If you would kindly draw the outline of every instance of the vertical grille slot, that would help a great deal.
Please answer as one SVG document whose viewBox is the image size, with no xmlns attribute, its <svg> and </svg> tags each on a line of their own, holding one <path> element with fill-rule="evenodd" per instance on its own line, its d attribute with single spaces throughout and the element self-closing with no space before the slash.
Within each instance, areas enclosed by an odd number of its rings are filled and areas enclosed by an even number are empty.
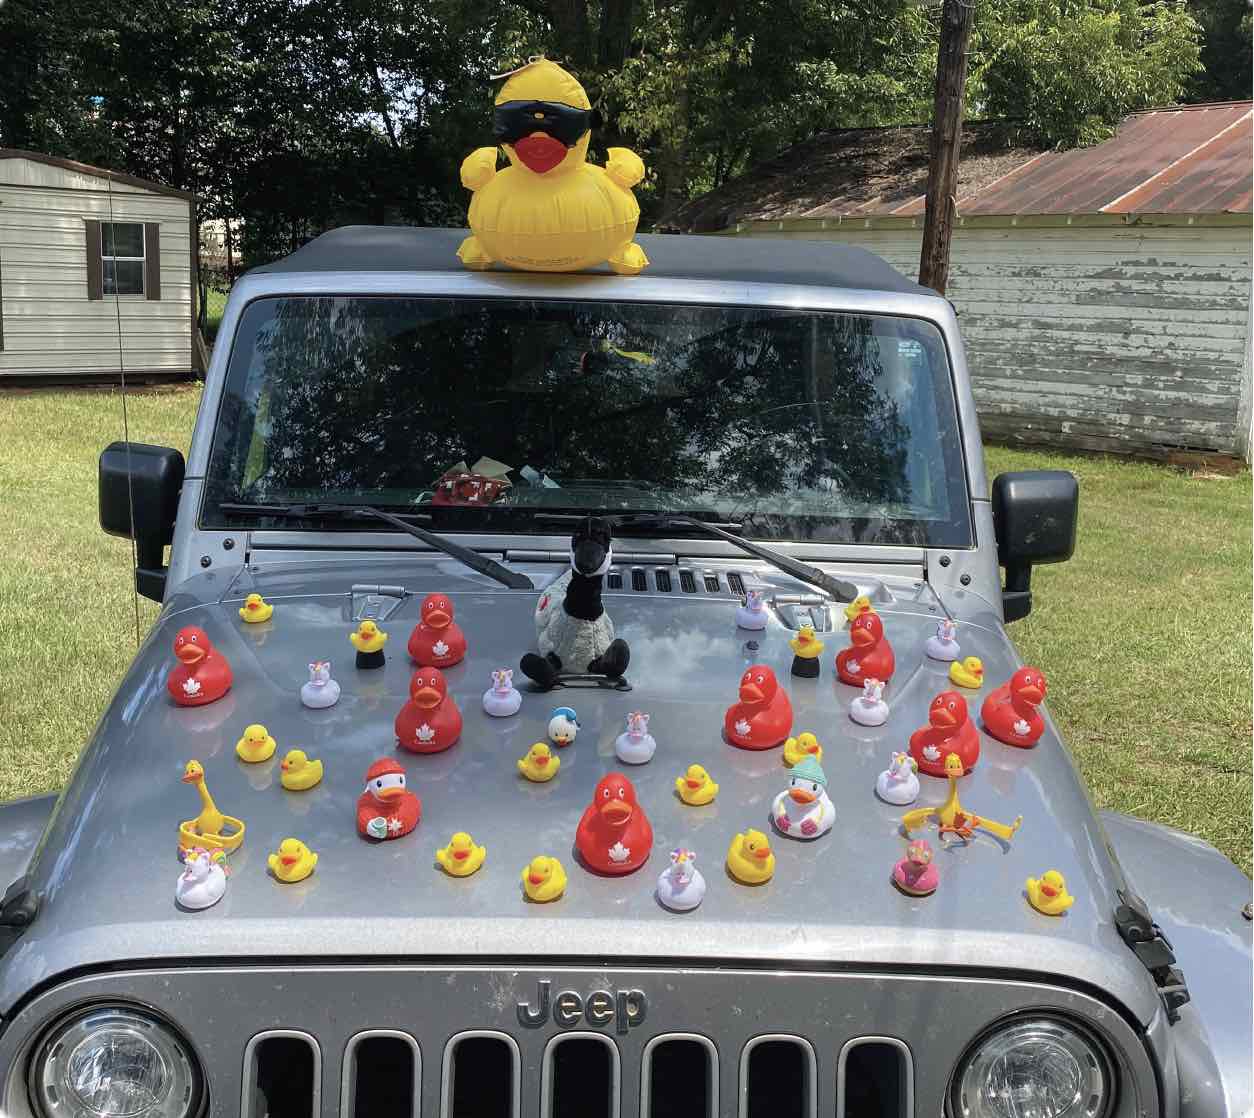
<svg viewBox="0 0 1254 1118">
<path fill-rule="evenodd" d="M 491 1031 L 472 1031 L 453 1036 L 445 1047 L 442 1080 L 442 1118 L 518 1118 L 520 1107 L 520 1055 L 516 1043 L 507 1034 Z"/>
<path fill-rule="evenodd" d="M 703 577 L 705 590 L 710 593 L 718 593 L 721 588 L 719 577 L 716 573 L 706 571 Z"/>
<path fill-rule="evenodd" d="M 740 1118 L 816 1118 L 817 1109 L 816 1088 L 816 1064 L 813 1048 L 800 1037 L 770 1034 L 757 1037 L 748 1042 L 742 1054 L 740 1070 Z"/>
<path fill-rule="evenodd" d="M 636 592 L 643 592 L 647 590 L 647 580 L 644 570 L 640 568 L 632 568 L 631 575 L 632 589 Z"/>
<path fill-rule="evenodd" d="M 716 1118 L 718 1111 L 718 1061 L 716 1048 L 710 1040 L 697 1034 L 673 1034 L 654 1038 L 646 1046 L 642 1057 L 641 1118 Z"/>
<path fill-rule="evenodd" d="M 606 579 L 607 589 L 622 589 L 623 585 L 623 579 L 621 571 L 612 568 L 608 573 Z"/>
<path fill-rule="evenodd" d="M 595 1033 L 572 1033 L 553 1038 L 545 1048 L 541 1090 L 541 1114 L 546 1118 L 619 1118 L 620 1077 L 619 1054 L 616 1046 L 608 1036 Z"/>
<path fill-rule="evenodd" d="M 848 1041 L 839 1054 L 837 1078 L 837 1118 L 905 1118 L 913 1114 L 913 1069 L 909 1049 L 901 1040 L 888 1037 L 866 1037 Z"/>
<path fill-rule="evenodd" d="M 696 593 L 696 582 L 692 571 L 688 569 L 680 569 L 680 582 L 681 590 L 685 593 Z"/>
<path fill-rule="evenodd" d="M 243 1093 L 241 1107 L 242 1118 L 318 1118 L 320 1110 L 321 1055 L 316 1040 L 309 1034 L 293 1030 L 272 1030 L 255 1035 L 248 1043 L 244 1057 Z"/>
<path fill-rule="evenodd" d="M 669 571 L 663 568 L 659 568 L 655 570 L 655 581 L 656 589 L 662 593 L 668 593 L 672 592 L 672 579 Z"/>
<path fill-rule="evenodd" d="M 341 1118 L 418 1118 L 421 1083 L 421 1058 L 417 1043 L 407 1034 L 391 1030 L 374 1030 L 353 1036 L 346 1049 L 341 1098 Z"/>
<path fill-rule="evenodd" d="M 734 594 L 743 597 L 745 594 L 745 588 L 742 576 L 737 571 L 729 572 L 727 576 L 729 587 Z"/>
</svg>

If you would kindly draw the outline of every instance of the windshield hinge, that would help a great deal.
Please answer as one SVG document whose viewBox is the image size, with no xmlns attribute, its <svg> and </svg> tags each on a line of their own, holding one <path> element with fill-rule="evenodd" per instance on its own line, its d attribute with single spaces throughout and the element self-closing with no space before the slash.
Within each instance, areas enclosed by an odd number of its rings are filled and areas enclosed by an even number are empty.
<svg viewBox="0 0 1254 1118">
<path fill-rule="evenodd" d="M 1175 1025 L 1179 1018 L 1179 1009 L 1191 1000 L 1182 971 L 1173 965 L 1176 961 L 1172 946 L 1160 928 L 1153 920 L 1144 901 L 1129 890 L 1123 890 L 1118 893 L 1121 903 L 1115 910 L 1115 925 L 1122 939 L 1129 945 L 1153 978 L 1165 1008 L 1168 1022 Z"/>
<path fill-rule="evenodd" d="M 381 621 L 387 619 L 404 601 L 408 593 L 404 586 L 367 584 L 355 584 L 351 587 L 352 601 L 352 620 L 358 622 L 365 620 Z"/>
<path fill-rule="evenodd" d="M 21 933 L 35 918 L 39 905 L 39 896 L 31 890 L 28 875 L 23 875 L 11 884 L 0 901 L 0 957 L 4 954 Z"/>
</svg>

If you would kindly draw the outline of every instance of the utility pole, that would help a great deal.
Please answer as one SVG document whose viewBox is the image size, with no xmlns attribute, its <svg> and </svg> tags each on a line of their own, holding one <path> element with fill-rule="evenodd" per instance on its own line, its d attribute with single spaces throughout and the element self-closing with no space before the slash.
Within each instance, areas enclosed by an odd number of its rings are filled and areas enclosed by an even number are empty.
<svg viewBox="0 0 1254 1118">
<path fill-rule="evenodd" d="M 925 222 L 919 269 L 919 283 L 945 294 L 949 269 L 951 233 L 956 209 L 956 197 L 964 106 L 968 43 L 975 10 L 974 0 L 943 0 L 936 76 L 931 153 L 926 200 Z"/>
</svg>

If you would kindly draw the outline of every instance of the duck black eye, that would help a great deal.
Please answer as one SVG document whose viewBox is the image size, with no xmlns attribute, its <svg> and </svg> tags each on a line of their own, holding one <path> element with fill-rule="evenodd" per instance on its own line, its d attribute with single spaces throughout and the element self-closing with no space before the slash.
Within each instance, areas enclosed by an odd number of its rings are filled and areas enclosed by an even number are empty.
<svg viewBox="0 0 1254 1118">
<path fill-rule="evenodd" d="M 811 787 L 812 792 L 817 793 L 820 787 L 816 784 L 812 784 Z"/>
<path fill-rule="evenodd" d="M 383 787 L 383 783 L 382 779 L 380 779 L 376 781 L 376 787 L 381 789 Z"/>
</svg>

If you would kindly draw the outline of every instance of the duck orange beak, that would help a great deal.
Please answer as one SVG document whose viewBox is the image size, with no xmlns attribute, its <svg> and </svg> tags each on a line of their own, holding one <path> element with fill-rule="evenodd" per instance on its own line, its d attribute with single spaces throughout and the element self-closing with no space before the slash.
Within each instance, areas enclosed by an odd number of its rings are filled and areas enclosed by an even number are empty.
<svg viewBox="0 0 1254 1118">
<path fill-rule="evenodd" d="M 940 728 L 949 728 L 957 725 L 957 718 L 944 707 L 933 709 L 929 716 L 929 720 L 933 726 Z"/>
<path fill-rule="evenodd" d="M 528 879 L 529 883 L 537 886 L 542 884 L 545 879 L 543 876 L 539 876 L 535 874 L 529 874 Z"/>
<path fill-rule="evenodd" d="M 800 804 L 807 804 L 815 802 L 817 798 L 815 795 L 800 788 L 792 788 L 789 792 L 790 797 L 796 802 Z"/>
<path fill-rule="evenodd" d="M 441 703 L 443 697 L 438 690 L 430 686 L 419 688 L 412 696 L 413 701 L 419 706 L 425 709 L 433 709 Z"/>
<path fill-rule="evenodd" d="M 199 782 L 202 778 L 202 774 L 198 773 L 187 773 L 181 778 L 181 782 L 186 783 L 194 783 Z"/>
<path fill-rule="evenodd" d="M 537 756 L 533 758 L 533 762 L 540 767 L 547 765 L 550 759 L 548 756 Z"/>
<path fill-rule="evenodd" d="M 288 760 L 283 760 L 280 765 L 281 771 L 288 771 L 290 767 Z M 253 742 L 249 744 L 254 744 Z"/>
<path fill-rule="evenodd" d="M 176 656 L 184 665 L 192 665 L 201 661 L 206 654 L 204 649 L 198 645 L 188 642 L 176 650 Z"/>
<path fill-rule="evenodd" d="M 741 701 L 745 703 L 754 704 L 764 701 L 765 697 L 761 689 L 755 684 L 751 682 L 747 682 L 742 684 L 739 690 L 739 696 Z"/>
<path fill-rule="evenodd" d="M 614 799 L 603 805 L 600 809 L 601 814 L 612 824 L 617 825 L 625 824 L 631 817 L 633 813 L 632 807 L 623 800 Z"/>
<path fill-rule="evenodd" d="M 754 852 L 754 857 L 755 857 L 761 860 L 765 860 L 770 857 L 770 852 L 769 848 L 764 847 Z"/>
<path fill-rule="evenodd" d="M 400 787 L 388 787 L 372 793 L 377 800 L 384 802 L 395 800 L 404 795 L 405 790 Z"/>
<path fill-rule="evenodd" d="M 453 857 L 458 860 L 465 860 L 469 855 L 469 850 L 458 850 L 453 852 Z"/>
<path fill-rule="evenodd" d="M 1040 688 L 1034 685 L 1029 685 L 1024 687 L 1020 688 L 1018 694 L 1032 704 L 1038 704 L 1043 701 L 1044 695 Z"/>
<path fill-rule="evenodd" d="M 441 629 L 447 626 L 451 620 L 450 616 L 446 612 L 436 609 L 430 612 L 426 618 L 426 623 L 433 628 Z"/>
<path fill-rule="evenodd" d="M 1040 885 L 1040 892 L 1047 897 L 1054 897 L 1058 895 L 1058 890 L 1052 886 L 1042 882 Z"/>
<path fill-rule="evenodd" d="M 855 646 L 867 646 L 875 643 L 874 635 L 868 630 L 863 628 L 856 628 L 851 631 L 851 643 Z"/>
<path fill-rule="evenodd" d="M 701 787 L 701 782 L 698 780 L 690 779 L 686 779 L 686 785 L 691 789 L 697 789 Z"/>
<path fill-rule="evenodd" d="M 295 864 L 299 861 L 299 856 L 293 855 L 283 855 L 279 857 L 282 865 L 289 866 Z"/>
</svg>

